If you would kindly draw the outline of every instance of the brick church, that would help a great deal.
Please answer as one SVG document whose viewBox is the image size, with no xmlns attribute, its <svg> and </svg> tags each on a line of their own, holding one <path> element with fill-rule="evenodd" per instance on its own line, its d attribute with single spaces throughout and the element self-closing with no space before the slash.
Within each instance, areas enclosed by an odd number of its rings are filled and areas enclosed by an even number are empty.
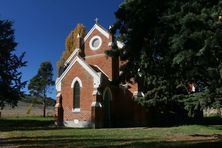
<svg viewBox="0 0 222 148">
<path fill-rule="evenodd" d="M 144 108 L 136 103 L 135 100 L 139 94 L 142 95 L 142 93 L 138 92 L 138 86 L 136 82 L 132 80 L 132 82 L 118 85 L 112 85 L 111 81 L 120 75 L 119 67 L 123 64 L 118 58 L 108 57 L 104 52 L 111 49 L 112 41 L 112 35 L 97 22 L 94 25 L 84 38 L 81 38 L 81 35 L 78 35 L 78 43 L 77 47 L 66 61 L 63 67 L 59 70 L 60 74 L 56 80 L 56 88 L 57 92 L 55 109 L 56 111 L 56 124 L 71 127 L 90 127 L 94 128 L 107 127 L 116 127 L 137 126 L 144 125 L 146 114 Z M 119 42 L 117 42 L 118 48 L 122 48 L 124 46 Z"/>
</svg>

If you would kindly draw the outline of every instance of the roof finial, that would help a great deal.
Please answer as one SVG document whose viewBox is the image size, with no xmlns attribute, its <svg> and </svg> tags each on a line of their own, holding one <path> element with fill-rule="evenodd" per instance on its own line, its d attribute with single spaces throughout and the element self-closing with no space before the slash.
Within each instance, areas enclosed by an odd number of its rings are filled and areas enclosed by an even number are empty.
<svg viewBox="0 0 222 148">
<path fill-rule="evenodd" d="M 95 19 L 95 23 L 98 24 L 99 19 L 96 17 Z"/>
</svg>

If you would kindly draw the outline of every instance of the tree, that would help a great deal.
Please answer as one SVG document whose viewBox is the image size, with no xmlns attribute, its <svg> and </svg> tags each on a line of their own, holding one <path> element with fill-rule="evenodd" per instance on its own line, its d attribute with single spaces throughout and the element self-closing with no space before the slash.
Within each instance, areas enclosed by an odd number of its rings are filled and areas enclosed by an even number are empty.
<svg viewBox="0 0 222 148">
<path fill-rule="evenodd" d="M 65 62 L 72 53 L 74 50 L 76 48 L 78 39 L 77 38 L 78 34 L 80 34 L 82 38 L 84 38 L 86 34 L 85 27 L 83 24 L 77 24 L 77 25 L 69 34 L 66 39 L 65 46 L 65 50 L 62 55 L 58 62 L 57 63 L 57 69 L 58 71 L 60 67 L 63 67 Z"/>
<path fill-rule="evenodd" d="M 7 104 L 11 105 L 12 107 L 16 106 L 18 101 L 22 98 L 23 94 L 24 93 L 20 90 L 25 86 L 26 82 L 22 82 L 21 77 L 22 79 L 22 73 L 18 70 L 22 67 L 26 66 L 26 62 L 22 60 L 25 54 L 23 52 L 21 56 L 17 56 L 14 52 L 15 52 L 15 48 L 17 45 L 14 38 L 14 31 L 12 28 L 12 22 L 8 20 L 0 20 L 0 108 L 2 108 Z"/>
<path fill-rule="evenodd" d="M 217 0 L 184 0 L 180 1 L 172 0 L 167 1 L 155 0 L 125 0 L 116 12 L 116 16 L 117 20 L 111 29 L 112 34 L 117 35 L 116 38 L 125 44 L 124 48 L 118 50 L 114 44 L 112 51 L 106 54 L 113 56 L 120 56 L 121 59 L 129 61 L 122 67 L 123 75 L 119 78 L 119 82 L 124 81 L 128 81 L 130 77 L 134 77 L 142 85 L 141 89 L 145 94 L 143 98 L 138 98 L 139 102 L 145 105 L 148 109 L 153 110 L 160 115 L 172 113 L 176 114 L 180 113 L 184 115 L 187 112 L 190 117 L 200 117 L 203 109 L 207 106 L 221 107 L 222 103 L 222 59 L 222 21 L 221 10 L 222 2 Z M 191 83 L 197 87 L 195 93 L 189 92 L 187 85 Z"/>
<path fill-rule="evenodd" d="M 196 93 L 179 94 L 175 94 L 172 98 L 178 99 L 184 103 L 185 110 L 188 110 L 189 115 L 198 117 L 202 112 L 203 108 L 210 106 L 220 108 L 222 104 L 221 81 L 221 77 L 222 78 L 220 74 L 222 61 L 221 60 L 222 56 L 221 51 L 222 48 L 221 43 L 221 36 L 222 38 L 221 29 L 222 23 L 220 18 L 221 16 L 221 10 L 222 2 L 217 0 L 213 1 L 207 0 L 200 0 L 196 1 L 192 0 L 193 1 L 185 1 L 176 5 L 178 6 L 179 4 L 181 9 L 173 12 L 174 14 L 167 18 L 165 17 L 164 19 L 166 23 L 174 21 L 174 26 L 170 27 L 173 32 L 170 41 L 170 45 L 172 61 L 171 60 L 172 68 L 176 69 L 175 77 L 177 77 L 177 86 L 181 81 L 185 85 L 190 82 L 195 84 L 196 89 Z"/>
<path fill-rule="evenodd" d="M 29 88 L 30 94 L 31 94 L 35 96 L 41 97 L 43 100 L 43 117 L 45 117 L 46 109 L 46 105 L 47 93 L 50 89 L 50 87 L 54 85 L 53 76 L 53 68 L 51 63 L 47 61 L 41 64 L 39 69 L 37 75 L 34 76 L 30 81 L 28 85 L 28 90 Z"/>
</svg>

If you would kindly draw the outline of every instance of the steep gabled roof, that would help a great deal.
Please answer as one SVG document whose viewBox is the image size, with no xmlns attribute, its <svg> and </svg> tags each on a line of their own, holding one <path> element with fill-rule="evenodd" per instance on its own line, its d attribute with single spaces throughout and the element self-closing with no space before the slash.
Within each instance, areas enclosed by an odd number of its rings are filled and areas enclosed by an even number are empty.
<svg viewBox="0 0 222 148">
<path fill-rule="evenodd" d="M 89 65 L 97 72 L 98 72 L 102 73 L 105 77 L 111 81 L 109 78 L 109 77 L 99 66 L 95 65 Z"/>
<path fill-rule="evenodd" d="M 109 39 L 110 33 L 100 25 L 96 23 L 87 34 L 84 38 L 84 43 L 86 41 L 95 29 L 96 29 L 101 33 L 107 38 Z"/>
<path fill-rule="evenodd" d="M 77 47 L 65 62 L 65 65 L 69 65 L 68 66 L 59 78 L 57 78 L 56 83 L 56 88 L 58 88 L 61 83 L 61 82 L 67 74 L 75 64 L 77 61 L 94 79 L 94 80 L 100 83 L 100 74 L 96 72 L 96 69 L 92 67 L 88 64 L 80 57 L 79 57 L 77 53 L 81 50 L 79 49 Z M 100 25 L 97 23 L 96 23 L 87 34 L 84 38 L 84 42 L 86 41 L 95 29 L 97 30 L 107 38 L 109 39 L 110 37 L 110 33 Z M 100 72 L 107 76 L 105 73 L 100 71 Z"/>
<path fill-rule="evenodd" d="M 98 82 L 100 82 L 100 77 L 98 73 L 89 65 L 80 57 L 77 55 L 70 63 L 69 65 L 63 73 L 57 80 L 56 82 L 56 86 L 60 84 L 58 83 L 62 83 L 61 82 L 67 74 L 75 64 L 77 62 L 91 75 L 94 79 L 95 80 Z"/>
<path fill-rule="evenodd" d="M 79 47 L 78 49 L 77 47 L 73 52 L 65 62 L 64 64 L 66 65 L 66 64 L 70 63 L 70 62 L 74 57 L 78 51 L 80 51 Z"/>
<path fill-rule="evenodd" d="M 100 25 L 97 23 L 96 23 L 87 34 L 84 38 L 84 43 L 95 29 L 96 29 L 106 37 L 109 38 L 110 35 L 108 31 Z M 75 56 L 78 51 L 80 51 L 79 47 L 78 49 L 77 47 L 65 62 L 65 65 L 69 63 L 70 63 L 70 62 Z"/>
</svg>

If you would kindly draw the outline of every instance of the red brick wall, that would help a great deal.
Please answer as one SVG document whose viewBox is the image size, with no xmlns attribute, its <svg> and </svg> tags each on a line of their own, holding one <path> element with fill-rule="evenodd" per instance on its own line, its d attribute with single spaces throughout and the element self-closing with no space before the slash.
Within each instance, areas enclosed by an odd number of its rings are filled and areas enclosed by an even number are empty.
<svg viewBox="0 0 222 148">
<path fill-rule="evenodd" d="M 91 121 L 92 117 L 102 123 L 102 117 L 97 116 L 99 115 L 102 116 L 102 110 L 95 111 L 97 110 L 95 108 L 93 112 L 91 106 L 92 102 L 96 100 L 96 96 L 93 96 L 93 77 L 77 62 L 71 69 L 67 74 L 62 81 L 61 91 L 63 100 L 64 117 L 64 121 L 72 121 L 75 119 L 82 121 Z M 110 105 L 111 109 L 111 116 L 112 124 L 117 125 L 125 124 L 131 125 L 135 120 L 141 122 L 144 117 L 144 112 L 140 107 L 140 106 L 135 103 L 133 99 L 133 92 L 137 90 L 137 83 L 133 84 L 129 84 L 130 88 L 124 92 L 124 90 L 117 87 L 111 86 L 112 94 L 112 100 Z M 93 65 L 97 65 L 101 70 L 105 72 L 111 80 L 116 77 L 119 73 L 119 59 L 117 58 L 115 59 L 107 56 L 103 53 L 107 50 L 112 48 L 108 45 L 112 40 L 111 35 L 108 40 L 105 36 L 95 29 L 86 41 L 84 46 L 85 60 L 87 64 Z M 80 112 L 72 112 L 73 106 L 73 88 L 71 88 L 71 83 L 75 77 L 79 77 L 82 82 L 82 87 L 80 93 Z M 100 36 L 103 42 L 99 49 L 94 51 L 90 49 L 89 43 L 91 38 L 96 35 Z M 102 98 L 98 99 L 102 102 Z M 103 89 L 106 87 L 105 85 Z"/>
<path fill-rule="evenodd" d="M 91 65 L 96 65 L 106 74 L 107 74 L 110 79 L 112 79 L 112 58 L 105 55 L 101 56 L 86 58 L 86 62 Z"/>
<path fill-rule="evenodd" d="M 95 29 L 89 37 L 85 42 L 85 50 L 84 48 L 85 55 L 85 59 L 87 63 L 92 65 L 96 65 L 105 72 L 108 76 L 111 81 L 115 76 L 117 76 L 119 72 L 118 67 L 119 67 L 118 63 L 118 59 L 115 59 L 106 55 L 105 56 L 105 51 L 111 49 L 111 47 L 109 44 L 111 41 L 112 43 L 112 36 L 110 35 L 108 40 L 103 34 L 102 34 L 97 30 Z M 94 51 L 95 50 L 91 50 L 89 45 L 91 38 L 95 36 L 96 35 L 100 36 L 102 40 L 102 44 L 100 48 Z M 101 55 L 102 54 L 104 55 Z"/>
<path fill-rule="evenodd" d="M 84 46 L 85 48 L 85 56 L 89 56 L 98 54 L 102 54 L 106 51 L 105 50 L 111 49 L 111 46 L 109 46 L 109 42 L 113 41 L 112 40 L 112 38 L 110 34 L 109 39 L 107 38 L 101 33 L 96 29 L 95 29 L 87 39 L 85 42 Z M 100 48 L 96 50 L 91 50 L 89 44 L 92 37 L 95 37 L 93 36 L 97 36 L 101 37 L 102 41 L 102 44 Z"/>
<path fill-rule="evenodd" d="M 62 95 L 63 99 L 64 117 L 64 121 L 77 119 L 85 121 L 84 120 L 88 121 L 91 120 L 91 104 L 94 99 L 95 101 L 95 96 L 92 95 L 93 91 L 93 79 L 91 75 L 78 63 L 75 63 L 75 64 L 67 74 L 62 81 Z M 76 112 L 72 112 L 73 106 L 73 88 L 71 88 L 71 84 L 73 80 L 75 77 L 79 77 L 79 78 L 82 82 L 82 87 L 80 90 L 80 112 L 74 113 Z"/>
<path fill-rule="evenodd" d="M 119 126 L 121 124 L 126 124 L 122 122 L 132 121 L 133 108 L 133 104 L 132 95 L 127 89 L 125 92 L 121 89 L 117 88 L 113 88 L 112 90 L 113 96 L 111 104 L 112 107 L 111 111 L 112 115 L 112 119 L 114 126 Z"/>
<path fill-rule="evenodd" d="M 132 92 L 128 90 L 124 90 L 120 88 L 114 87 L 112 87 L 112 98 L 113 96 L 111 103 L 111 116 L 112 126 L 115 127 L 120 127 L 135 126 L 139 126 L 144 125 L 145 121 L 146 121 L 145 118 L 146 116 L 144 108 L 136 102 L 135 101 L 133 97 L 133 93 Z"/>
</svg>

